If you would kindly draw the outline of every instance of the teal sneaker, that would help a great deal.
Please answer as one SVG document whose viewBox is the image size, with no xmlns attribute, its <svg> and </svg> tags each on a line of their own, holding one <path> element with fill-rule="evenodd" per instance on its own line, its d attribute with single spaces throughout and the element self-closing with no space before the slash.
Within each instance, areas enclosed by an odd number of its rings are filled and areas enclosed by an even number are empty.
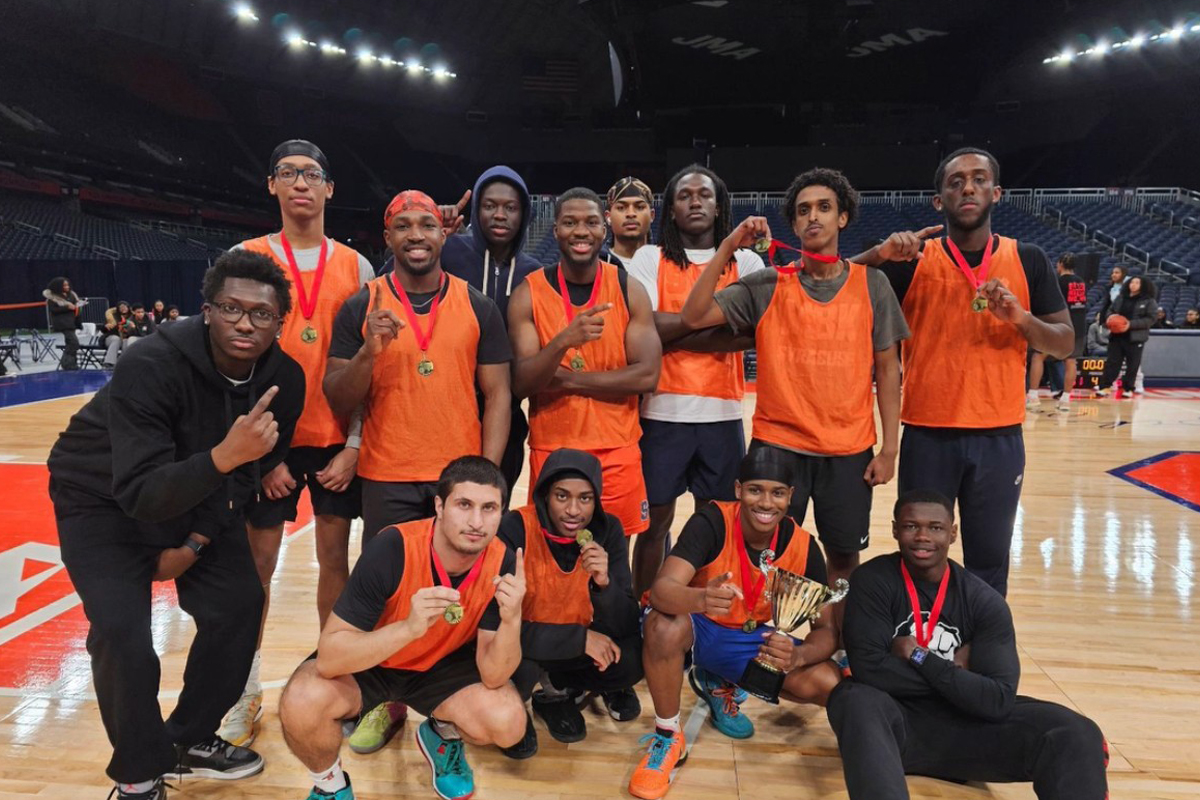
<svg viewBox="0 0 1200 800">
<path fill-rule="evenodd" d="M 747 739 L 754 735 L 754 725 L 748 717 L 740 712 L 740 707 L 735 698 L 737 687 L 733 684 L 708 671 L 694 666 L 689 673 L 689 681 L 695 693 L 707 702 L 711 711 L 711 722 L 720 732 L 734 739 Z"/>
<path fill-rule="evenodd" d="M 348 741 L 351 751 L 360 754 L 370 754 L 382 749 L 394 736 L 406 720 L 407 706 L 401 703 L 385 702 L 372 709 L 363 716 Z"/>
<path fill-rule="evenodd" d="M 325 792 L 314 786 L 306 800 L 355 800 L 355 796 L 351 784 L 349 773 L 344 773 L 346 780 L 346 786 L 337 792 L 331 793 Z"/>
<path fill-rule="evenodd" d="M 433 788 L 438 795 L 446 800 L 463 800 L 471 796 L 474 790 L 473 773 L 465 758 L 464 745 L 461 739 L 451 740 L 444 739 L 438 735 L 429 721 L 425 719 L 416 730 L 416 741 L 422 753 L 430 764 L 433 774 Z"/>
</svg>

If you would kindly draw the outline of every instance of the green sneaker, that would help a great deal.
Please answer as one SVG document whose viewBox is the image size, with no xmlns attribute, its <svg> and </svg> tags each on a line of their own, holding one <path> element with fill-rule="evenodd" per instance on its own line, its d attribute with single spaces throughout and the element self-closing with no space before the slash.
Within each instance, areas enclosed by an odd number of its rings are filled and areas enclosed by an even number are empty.
<svg viewBox="0 0 1200 800">
<path fill-rule="evenodd" d="M 346 786 L 334 793 L 328 793 L 321 790 L 314 786 L 306 800 L 355 800 L 355 796 L 351 784 L 349 774 L 345 772 Z"/>
<path fill-rule="evenodd" d="M 407 705 L 395 702 L 385 702 L 372 709 L 362 717 L 357 727 L 349 739 L 349 746 L 352 751 L 359 754 L 371 754 L 383 748 L 395 735 L 405 722 L 407 715 Z"/>
<path fill-rule="evenodd" d="M 463 800 L 471 796 L 474 790 L 473 773 L 465 759 L 464 744 L 461 739 L 447 740 L 438 735 L 429 721 L 425 720 L 420 725 L 416 733 L 416 741 L 422 753 L 430 764 L 433 774 L 433 788 L 438 795 L 446 800 Z"/>
</svg>

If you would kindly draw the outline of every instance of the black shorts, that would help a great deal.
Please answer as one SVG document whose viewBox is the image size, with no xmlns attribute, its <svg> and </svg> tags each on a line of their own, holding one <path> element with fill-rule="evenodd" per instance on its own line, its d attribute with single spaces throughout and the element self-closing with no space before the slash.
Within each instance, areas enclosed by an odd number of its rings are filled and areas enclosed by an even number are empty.
<svg viewBox="0 0 1200 800">
<path fill-rule="evenodd" d="M 679 423 L 641 418 L 643 434 L 640 443 L 643 471 L 649 505 L 666 505 L 689 490 L 698 502 L 710 500 L 735 500 L 734 485 L 739 465 L 745 453 L 743 421 L 735 420 L 706 423 Z"/>
<path fill-rule="evenodd" d="M 1086 326 L 1083 330 L 1076 329 L 1073 349 L 1070 357 L 1076 359 L 1086 356 L 1086 345 L 1087 333 Z"/>
<path fill-rule="evenodd" d="M 356 476 L 344 492 L 332 492 L 321 485 L 316 476 L 345 446 L 341 444 L 324 447 L 296 447 L 290 449 L 285 462 L 297 486 L 287 497 L 272 500 L 263 495 L 251 504 L 246 513 L 247 522 L 254 528 L 271 528 L 296 519 L 298 503 L 303 490 L 307 485 L 314 515 L 331 515 L 347 519 L 353 519 L 361 515 L 361 480 Z"/>
<path fill-rule="evenodd" d="M 362 513 L 364 526 L 362 542 L 363 546 L 381 530 L 387 526 L 434 517 L 434 500 L 437 486 L 436 482 L 397 482 L 377 481 L 363 478 L 362 483 Z"/>
<path fill-rule="evenodd" d="M 827 456 L 802 454 L 752 439 L 750 450 L 766 447 L 791 457 L 795 477 L 794 492 L 789 511 L 798 525 L 803 525 L 809 500 L 813 501 L 815 523 L 819 539 L 826 550 L 838 553 L 855 553 L 868 547 L 872 493 L 872 487 L 862 478 L 874 455 L 872 447 L 857 454 L 838 456 Z"/>
</svg>

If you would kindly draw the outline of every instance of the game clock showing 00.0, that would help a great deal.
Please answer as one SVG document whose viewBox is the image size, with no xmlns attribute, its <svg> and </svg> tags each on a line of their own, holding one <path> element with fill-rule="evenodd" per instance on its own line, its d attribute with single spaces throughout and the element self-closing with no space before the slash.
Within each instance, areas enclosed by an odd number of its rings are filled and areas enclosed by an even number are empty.
<svg viewBox="0 0 1200 800">
<path fill-rule="evenodd" d="M 1076 388 L 1095 388 L 1098 384 L 1106 363 L 1106 356 L 1092 356 L 1077 359 L 1077 373 Z"/>
</svg>

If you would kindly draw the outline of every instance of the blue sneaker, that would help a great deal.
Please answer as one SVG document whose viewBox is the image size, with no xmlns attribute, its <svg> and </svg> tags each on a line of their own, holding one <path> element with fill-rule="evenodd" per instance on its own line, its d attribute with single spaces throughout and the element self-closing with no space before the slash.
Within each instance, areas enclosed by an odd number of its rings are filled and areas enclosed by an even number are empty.
<svg viewBox="0 0 1200 800">
<path fill-rule="evenodd" d="M 689 673 L 689 681 L 696 694 L 705 700 L 710 707 L 712 724 L 724 735 L 737 739 L 747 739 L 754 735 L 754 725 L 746 715 L 741 714 L 739 705 L 735 698 L 737 687 L 733 684 L 708 671 L 694 666 Z"/>
<path fill-rule="evenodd" d="M 355 796 L 351 785 L 349 773 L 344 773 L 346 780 L 346 786 L 334 793 L 328 793 L 321 790 L 314 786 L 306 800 L 355 800 Z"/>
<path fill-rule="evenodd" d="M 461 739 L 447 740 L 438 735 L 429 721 L 425 719 L 416 730 L 416 741 L 422 753 L 430 764 L 433 774 L 433 787 L 437 794 L 446 800 L 462 800 L 471 796 L 474 790 L 473 773 L 465 759 L 464 744 Z"/>
</svg>

